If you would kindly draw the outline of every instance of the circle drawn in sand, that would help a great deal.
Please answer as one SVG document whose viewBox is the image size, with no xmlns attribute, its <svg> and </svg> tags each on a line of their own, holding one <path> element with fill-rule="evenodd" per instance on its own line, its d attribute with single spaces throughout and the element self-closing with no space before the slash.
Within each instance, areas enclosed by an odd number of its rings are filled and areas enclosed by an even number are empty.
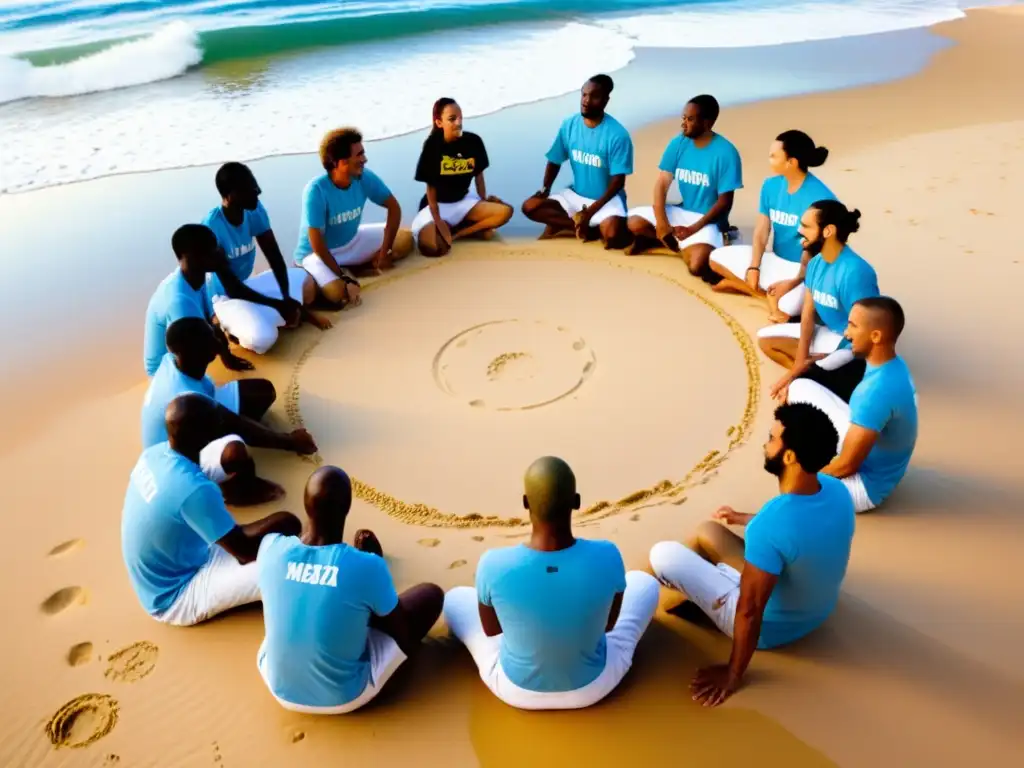
<svg viewBox="0 0 1024 768">
<path fill-rule="evenodd" d="M 57 748 L 81 748 L 89 745 L 107 735 L 117 723 L 118 715 L 118 702 L 109 695 L 91 693 L 78 696 L 65 704 L 50 718 L 45 730 L 52 744 Z"/>
<path fill-rule="evenodd" d="M 64 542 L 52 548 L 48 554 L 48 557 L 59 557 L 81 549 L 85 545 L 85 541 L 79 538 L 75 538 Z"/>
<path fill-rule="evenodd" d="M 133 683 L 139 681 L 149 675 L 155 667 L 159 651 L 159 647 L 148 641 L 139 641 L 113 653 L 108 658 L 108 667 L 104 674 L 108 678 L 116 681 Z"/>
<path fill-rule="evenodd" d="M 92 656 L 93 650 L 93 644 L 89 641 L 76 644 L 69 649 L 67 656 L 67 662 L 70 666 L 75 667 L 83 665 L 89 662 Z"/>
<path fill-rule="evenodd" d="M 87 602 L 88 594 L 86 590 L 78 586 L 72 586 L 63 588 L 53 593 L 42 603 L 40 607 L 43 612 L 48 615 L 55 615 L 64 611 L 74 605 L 82 605 Z"/>
<path fill-rule="evenodd" d="M 551 404 L 575 393 L 592 373 L 596 364 L 596 357 L 585 341 L 563 326 L 551 326 L 544 322 L 510 319 L 490 321 L 473 326 L 445 342 L 434 358 L 432 368 L 435 381 L 442 391 L 475 407 L 501 411 L 527 410 Z"/>
</svg>

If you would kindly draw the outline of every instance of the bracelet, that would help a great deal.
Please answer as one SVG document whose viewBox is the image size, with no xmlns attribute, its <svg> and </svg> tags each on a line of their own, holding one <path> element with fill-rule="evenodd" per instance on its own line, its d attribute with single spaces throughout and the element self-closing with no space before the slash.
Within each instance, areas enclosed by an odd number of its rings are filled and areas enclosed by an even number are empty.
<svg viewBox="0 0 1024 768">
<path fill-rule="evenodd" d="M 360 286 L 360 283 L 355 279 L 346 275 L 342 275 L 342 279 L 344 283 L 354 285 L 358 287 Z"/>
<path fill-rule="evenodd" d="M 747 269 L 748 272 L 753 270 L 760 271 L 760 267 L 756 267 L 752 266 Z"/>
</svg>

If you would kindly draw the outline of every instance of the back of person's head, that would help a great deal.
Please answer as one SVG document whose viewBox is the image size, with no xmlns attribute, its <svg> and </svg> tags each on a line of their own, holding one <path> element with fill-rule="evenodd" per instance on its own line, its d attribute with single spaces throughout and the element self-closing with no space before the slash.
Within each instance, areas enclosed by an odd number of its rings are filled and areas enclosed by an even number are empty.
<svg viewBox="0 0 1024 768">
<path fill-rule="evenodd" d="M 363 140 L 362 134 L 354 127 L 344 127 L 328 132 L 322 139 L 319 150 L 319 155 L 323 168 L 329 173 L 334 170 L 339 161 L 346 160 L 352 156 L 352 148 Z"/>
<path fill-rule="evenodd" d="M 600 88 L 606 95 L 610 95 L 612 93 L 614 86 L 614 81 L 608 74 L 598 74 L 588 79 L 589 81 Z"/>
<path fill-rule="evenodd" d="M 428 138 L 432 139 L 442 136 L 444 132 L 442 127 L 437 126 L 437 121 L 441 120 L 446 107 L 457 103 L 455 99 L 448 97 L 442 97 L 435 102 L 432 108 L 432 117 L 431 130 Z"/>
<path fill-rule="evenodd" d="M 203 357 L 208 364 L 216 355 L 214 331 L 205 318 L 193 317 L 185 317 L 174 321 L 167 327 L 165 334 L 166 349 L 180 359 L 191 360 Z"/>
<path fill-rule="evenodd" d="M 863 298 L 855 302 L 854 306 L 860 306 L 867 310 L 873 329 L 881 329 L 889 341 L 894 342 L 898 339 L 905 327 L 905 315 L 903 309 L 897 300 L 888 296 L 879 296 L 875 297 Z"/>
<path fill-rule="evenodd" d="M 343 470 L 335 466 L 326 465 L 319 468 L 313 472 L 307 481 L 304 494 L 304 505 L 308 516 L 313 525 L 323 532 L 341 533 L 352 503 L 352 487 L 350 478 Z"/>
<path fill-rule="evenodd" d="M 788 403 L 780 406 L 775 410 L 774 417 L 782 426 L 781 438 L 784 450 L 792 450 L 797 462 L 804 471 L 811 474 L 816 474 L 834 458 L 838 450 L 839 440 L 837 430 L 825 412 L 815 406 L 805 403 Z"/>
<path fill-rule="evenodd" d="M 857 209 L 850 210 L 841 202 L 837 200 L 827 199 L 814 202 L 811 207 L 817 210 L 817 221 L 820 229 L 824 230 L 827 226 L 835 226 L 835 238 L 840 242 L 846 244 L 851 233 L 856 233 L 860 227 L 861 212 Z"/>
<path fill-rule="evenodd" d="M 561 459 L 554 457 L 542 457 L 532 463 L 525 473 L 524 482 L 524 505 L 530 512 L 532 517 L 536 522 L 547 523 L 568 523 L 571 519 L 572 511 L 580 508 L 580 498 L 576 490 L 576 478 L 568 464 Z"/>
<path fill-rule="evenodd" d="M 213 231 L 203 224 L 190 223 L 183 225 L 176 230 L 172 237 L 172 249 L 179 260 L 187 256 L 209 253 L 217 249 L 217 241 Z"/>
<path fill-rule="evenodd" d="M 215 178 L 216 187 L 222 198 L 226 198 L 240 189 L 243 185 L 251 184 L 253 177 L 251 170 L 245 164 L 238 162 L 228 162 L 221 166 L 217 172 Z"/>
<path fill-rule="evenodd" d="M 210 398 L 198 393 L 186 393 L 178 396 L 171 400 L 165 410 L 165 420 L 168 437 L 171 447 L 180 452 L 192 456 L 197 456 L 202 449 L 212 441 L 221 428 L 217 404 Z"/>
<path fill-rule="evenodd" d="M 720 112 L 720 104 L 714 96 L 707 94 L 699 94 L 688 101 L 698 108 L 701 119 L 712 124 L 718 119 Z"/>
<path fill-rule="evenodd" d="M 829 153 L 828 149 L 822 146 L 817 146 L 808 134 L 798 130 L 787 130 L 777 136 L 776 140 L 780 142 L 787 157 L 796 160 L 800 169 L 805 172 L 810 168 L 822 166 L 827 160 Z"/>
</svg>

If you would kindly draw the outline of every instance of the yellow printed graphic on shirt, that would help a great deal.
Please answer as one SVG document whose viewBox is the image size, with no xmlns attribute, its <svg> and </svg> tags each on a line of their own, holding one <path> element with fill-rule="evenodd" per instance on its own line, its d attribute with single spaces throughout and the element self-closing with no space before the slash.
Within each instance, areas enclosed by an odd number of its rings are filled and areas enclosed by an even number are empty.
<svg viewBox="0 0 1024 768">
<path fill-rule="evenodd" d="M 445 155 L 441 156 L 440 175 L 444 176 L 451 175 L 461 175 L 474 172 L 475 168 L 475 158 L 471 157 L 467 158 L 457 157 L 452 157 Z"/>
</svg>

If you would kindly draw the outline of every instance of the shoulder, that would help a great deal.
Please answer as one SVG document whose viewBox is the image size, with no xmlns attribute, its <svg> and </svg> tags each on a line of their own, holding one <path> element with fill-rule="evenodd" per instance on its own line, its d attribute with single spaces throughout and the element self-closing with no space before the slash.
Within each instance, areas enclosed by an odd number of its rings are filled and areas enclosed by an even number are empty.
<svg viewBox="0 0 1024 768">
<path fill-rule="evenodd" d="M 846 250 L 847 254 L 853 257 L 849 261 L 849 268 L 866 274 L 875 275 L 876 273 L 875 269 L 866 259 L 861 256 L 853 249 L 847 245 Z"/>
<path fill-rule="evenodd" d="M 565 118 L 560 125 L 560 130 L 564 131 L 568 131 L 576 127 L 582 119 L 580 114 L 577 113 Z"/>
<path fill-rule="evenodd" d="M 818 177 L 814 174 L 809 172 L 807 178 L 810 183 L 808 188 L 820 199 L 836 199 L 834 194 L 828 186 Z"/>
<path fill-rule="evenodd" d="M 330 184 L 329 176 L 325 173 L 311 179 L 305 186 L 303 192 L 303 196 L 308 198 L 313 195 L 322 193 L 324 189 L 325 183 Z"/>
<path fill-rule="evenodd" d="M 218 205 L 210 210 L 203 219 L 202 223 L 208 227 L 212 228 L 220 225 L 223 219 L 223 214 L 222 207 Z"/>
<path fill-rule="evenodd" d="M 828 497 L 838 497 L 842 496 L 849 497 L 849 493 L 841 480 L 831 476 L 823 474 L 817 476 L 821 485 L 823 493 Z"/>
<path fill-rule="evenodd" d="M 733 159 L 739 159 L 740 155 L 735 145 L 725 137 L 720 134 L 715 134 L 715 142 L 718 152 L 723 156 Z"/>
<path fill-rule="evenodd" d="M 778 175 L 768 176 L 763 182 L 761 188 L 762 194 L 774 194 L 775 192 L 783 181 L 783 177 Z"/>
<path fill-rule="evenodd" d="M 665 153 L 675 152 L 677 153 L 681 152 L 689 140 L 680 134 L 678 134 L 668 141 L 665 147 Z"/>
<path fill-rule="evenodd" d="M 778 495 L 765 502 L 751 521 L 747 524 L 747 535 L 754 534 L 763 534 L 776 523 L 789 504 L 789 498 L 784 495 Z"/>
<path fill-rule="evenodd" d="M 368 168 L 364 168 L 361 178 L 359 180 L 362 185 L 370 185 L 385 186 L 382 180 L 375 172 Z"/>
<path fill-rule="evenodd" d="M 610 115 L 606 115 L 603 122 L 607 125 L 607 129 L 614 138 L 631 140 L 629 131 L 616 119 Z"/>
<path fill-rule="evenodd" d="M 290 537 L 275 533 L 270 533 L 263 537 L 258 548 L 257 560 L 262 564 L 273 558 L 281 555 L 289 549 L 289 545 L 296 537 Z"/>
<path fill-rule="evenodd" d="M 479 144 L 483 144 L 483 140 L 481 136 L 475 132 L 465 131 L 462 135 L 463 138 L 468 141 Z"/>
</svg>

